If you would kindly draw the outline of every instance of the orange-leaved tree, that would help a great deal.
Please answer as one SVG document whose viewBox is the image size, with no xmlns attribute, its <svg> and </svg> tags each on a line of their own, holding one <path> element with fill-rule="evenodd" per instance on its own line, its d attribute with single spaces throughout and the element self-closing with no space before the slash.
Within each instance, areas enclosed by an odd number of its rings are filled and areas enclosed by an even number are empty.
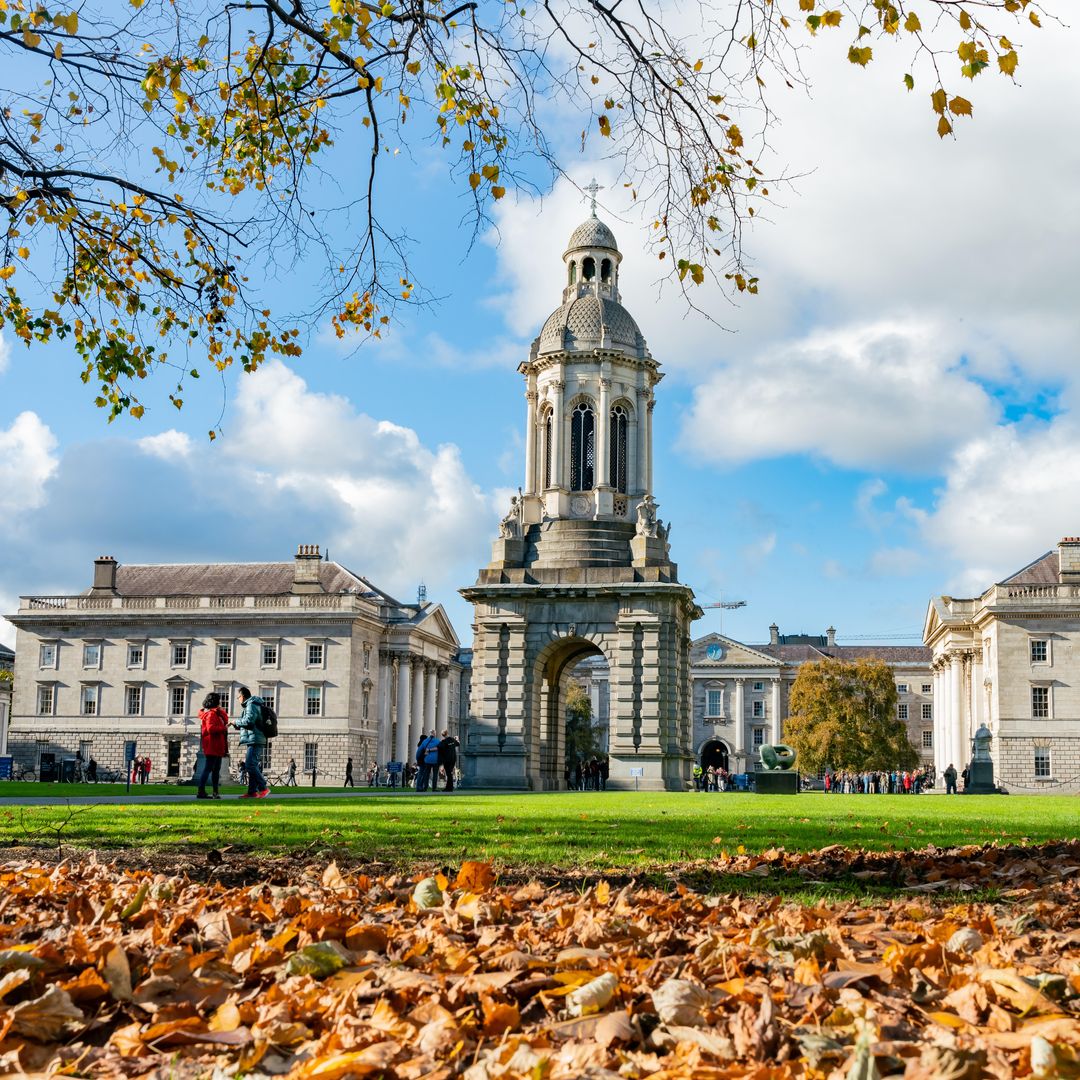
<svg viewBox="0 0 1080 1080">
<path fill-rule="evenodd" d="M 330 324 L 339 335 L 378 334 L 402 301 L 417 300 L 400 221 L 386 214 L 379 173 L 398 151 L 442 154 L 448 181 L 463 194 L 474 229 L 511 186 L 542 187 L 565 170 L 573 147 L 611 158 L 622 182 L 646 208 L 656 253 L 686 287 L 713 275 L 735 291 L 758 291 L 742 242 L 744 223 L 766 199 L 783 166 L 762 165 L 778 87 L 802 81 L 798 53 L 805 43 L 841 34 L 851 41 L 842 62 L 864 67 L 891 45 L 899 86 L 916 89 L 942 137 L 973 107 L 960 88 L 989 70 L 1013 78 L 1021 55 L 1013 36 L 1049 17 L 1037 0 L 719 0 L 679 9 L 649 0 L 613 3 L 602 0 L 103 0 L 0 0 L 0 46 L 7 78 L 0 159 L 0 199 L 8 214 L 0 276 L 0 323 L 28 344 L 62 338 L 72 347 L 108 416 L 142 414 L 137 382 L 161 366 L 175 375 L 172 403 L 182 407 L 186 382 L 202 368 L 255 370 L 269 355 L 295 356 L 311 326 Z M 262 285 L 267 262 L 303 270 L 295 310 L 274 310 Z"/>
</svg>

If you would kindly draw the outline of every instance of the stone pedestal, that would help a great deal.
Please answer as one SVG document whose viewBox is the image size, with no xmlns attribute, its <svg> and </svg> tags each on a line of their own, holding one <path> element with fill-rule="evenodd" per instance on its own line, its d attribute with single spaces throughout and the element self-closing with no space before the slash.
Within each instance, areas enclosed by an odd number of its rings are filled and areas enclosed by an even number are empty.
<svg viewBox="0 0 1080 1080">
<path fill-rule="evenodd" d="M 963 790 L 963 794 L 995 794 L 999 793 L 994 781 L 994 769 L 992 761 L 973 761 L 970 766 L 969 781 L 967 785 Z"/>
<path fill-rule="evenodd" d="M 647 536 L 638 534 L 633 537 L 630 543 L 632 560 L 632 565 L 639 567 L 661 565 L 668 562 L 668 550 L 666 541 L 658 536 Z"/>
<path fill-rule="evenodd" d="M 495 568 L 502 568 L 512 566 L 520 566 L 526 552 L 526 541 L 522 538 L 514 539 L 498 539 L 492 543 L 492 560 L 490 565 Z"/>
<path fill-rule="evenodd" d="M 771 770 L 755 772 L 756 794 L 770 794 L 793 795 L 799 793 L 799 775 L 796 771 L 784 770 Z"/>
</svg>

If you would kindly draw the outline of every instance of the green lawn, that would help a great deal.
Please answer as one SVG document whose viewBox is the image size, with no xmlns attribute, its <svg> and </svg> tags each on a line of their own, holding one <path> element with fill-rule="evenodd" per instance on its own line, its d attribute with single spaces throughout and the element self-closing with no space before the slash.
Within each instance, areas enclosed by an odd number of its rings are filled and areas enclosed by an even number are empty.
<svg viewBox="0 0 1080 1080">
<path fill-rule="evenodd" d="M 789 850 L 812 850 L 834 844 L 880 850 L 990 842 L 1036 842 L 1077 837 L 1079 801 L 1070 797 L 828 796 L 810 793 L 793 797 L 746 794 L 562 793 L 530 795 L 409 795 L 340 799 L 164 804 L 137 803 L 76 809 L 61 834 L 63 844 L 108 847 L 195 845 L 277 851 L 305 848 L 409 867 L 419 863 L 454 864 L 463 858 L 495 860 L 499 865 L 541 869 L 634 870 L 745 849 L 752 852 L 782 845 Z M 0 843 L 53 842 L 69 810 L 61 807 L 0 807 Z"/>
<path fill-rule="evenodd" d="M 0 781 L 0 798 L 34 798 L 80 796 L 84 797 L 121 795 L 128 792 L 125 783 L 44 783 L 21 781 Z M 130 790 L 131 796 L 171 796 L 194 795 L 196 789 L 189 785 L 150 783 L 145 785 L 132 784 Z M 226 794 L 241 794 L 247 787 L 236 784 L 224 784 L 220 790 Z M 355 790 L 337 787 L 318 787 L 317 791 L 336 791 Z"/>
</svg>

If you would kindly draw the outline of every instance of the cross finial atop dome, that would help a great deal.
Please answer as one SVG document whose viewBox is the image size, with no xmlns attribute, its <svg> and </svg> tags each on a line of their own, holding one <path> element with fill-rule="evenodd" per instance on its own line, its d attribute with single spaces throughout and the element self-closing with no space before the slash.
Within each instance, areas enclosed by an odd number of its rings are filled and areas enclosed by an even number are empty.
<svg viewBox="0 0 1080 1080">
<path fill-rule="evenodd" d="M 599 191 L 603 190 L 603 186 L 598 184 L 594 176 L 589 184 L 582 189 L 590 195 L 590 203 L 591 215 L 594 219 L 596 216 L 597 203 L 596 196 Z"/>
</svg>

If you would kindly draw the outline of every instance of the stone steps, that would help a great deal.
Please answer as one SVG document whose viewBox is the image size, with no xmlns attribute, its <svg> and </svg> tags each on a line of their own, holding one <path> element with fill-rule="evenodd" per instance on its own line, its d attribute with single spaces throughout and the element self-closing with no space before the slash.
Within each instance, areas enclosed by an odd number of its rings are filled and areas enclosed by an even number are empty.
<svg viewBox="0 0 1080 1080">
<path fill-rule="evenodd" d="M 525 537 L 527 544 L 524 565 L 553 569 L 567 569 L 579 567 L 629 566 L 631 558 L 629 542 L 635 531 L 634 525 L 625 522 L 582 520 L 559 520 L 530 526 Z"/>
</svg>

